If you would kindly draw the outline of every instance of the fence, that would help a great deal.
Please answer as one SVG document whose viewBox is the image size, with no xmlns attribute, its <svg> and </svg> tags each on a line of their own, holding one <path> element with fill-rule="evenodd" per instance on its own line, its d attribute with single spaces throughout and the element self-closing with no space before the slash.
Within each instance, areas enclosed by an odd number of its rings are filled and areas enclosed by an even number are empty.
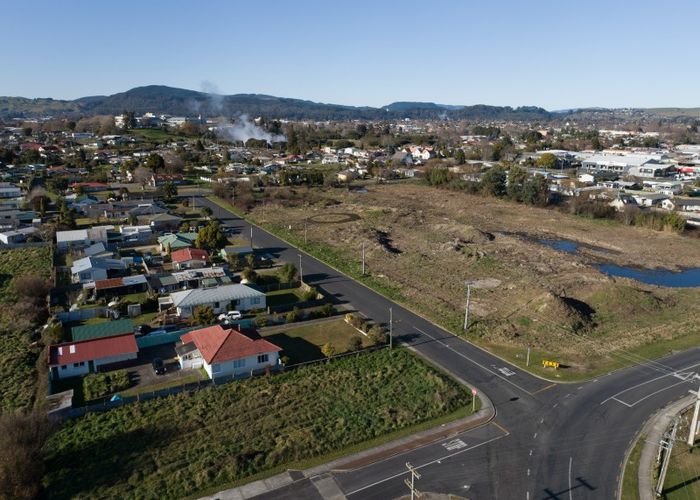
<svg viewBox="0 0 700 500">
<path fill-rule="evenodd" d="M 106 315 L 107 308 L 103 306 L 92 308 L 78 309 L 66 312 L 61 312 L 57 313 L 58 319 L 63 323 L 68 322 L 79 321 L 94 318 L 99 316 L 102 317 Z"/>
</svg>

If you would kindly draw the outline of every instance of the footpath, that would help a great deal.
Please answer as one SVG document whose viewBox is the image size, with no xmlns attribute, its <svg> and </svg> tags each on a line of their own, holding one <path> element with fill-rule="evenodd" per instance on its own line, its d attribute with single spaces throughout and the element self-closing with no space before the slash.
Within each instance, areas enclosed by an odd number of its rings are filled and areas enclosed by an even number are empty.
<svg viewBox="0 0 700 500">
<path fill-rule="evenodd" d="M 269 493 L 297 482 L 310 479 L 323 499 L 341 500 L 345 497 L 330 473 L 354 470 L 465 432 L 481 426 L 491 421 L 495 415 L 492 403 L 480 390 L 477 394 L 482 405 L 479 411 L 470 416 L 375 447 L 314 467 L 300 471 L 292 470 L 264 479 L 256 481 L 234 488 L 224 490 L 199 500 L 242 500 Z"/>
<path fill-rule="evenodd" d="M 656 500 L 655 487 L 653 483 L 653 468 L 656 462 L 656 458 L 658 454 L 659 444 L 664 433 L 670 425 L 675 416 L 689 406 L 693 404 L 696 399 L 696 395 L 688 395 L 668 405 L 659 411 L 649 419 L 639 434 L 638 439 L 644 439 L 644 445 L 639 459 L 638 476 L 638 482 L 639 496 L 640 500 Z"/>
</svg>

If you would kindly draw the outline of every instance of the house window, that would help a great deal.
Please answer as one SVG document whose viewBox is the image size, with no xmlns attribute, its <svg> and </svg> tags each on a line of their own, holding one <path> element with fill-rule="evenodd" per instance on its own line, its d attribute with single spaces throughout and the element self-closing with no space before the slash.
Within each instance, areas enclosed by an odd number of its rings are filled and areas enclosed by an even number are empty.
<svg viewBox="0 0 700 500">
<path fill-rule="evenodd" d="M 80 361 L 79 366 L 81 366 L 81 367 L 85 365 L 85 362 L 81 362 Z"/>
<path fill-rule="evenodd" d="M 233 367 L 234 369 L 241 368 L 245 366 L 245 359 L 239 359 L 233 361 Z"/>
<path fill-rule="evenodd" d="M 212 365 L 212 371 L 213 373 L 217 373 L 221 371 L 221 366 L 218 364 L 214 364 L 216 365 Z"/>
<path fill-rule="evenodd" d="M 265 363 L 267 363 L 269 360 L 269 355 L 267 354 L 260 354 L 262 355 L 258 355 L 257 360 L 258 364 Z"/>
<path fill-rule="evenodd" d="M 255 305 L 256 304 L 260 304 L 260 297 L 254 297 L 252 298 L 251 298 L 250 302 Z"/>
<path fill-rule="evenodd" d="M 220 308 L 220 302 L 215 302 L 214 304 L 214 308 L 216 309 Z"/>
<path fill-rule="evenodd" d="M 67 365 L 61 365 L 61 370 L 65 370 L 67 369 Z"/>
<path fill-rule="evenodd" d="M 81 365 L 78 363 L 74 363 L 73 366 L 75 368 L 79 367 Z"/>
</svg>

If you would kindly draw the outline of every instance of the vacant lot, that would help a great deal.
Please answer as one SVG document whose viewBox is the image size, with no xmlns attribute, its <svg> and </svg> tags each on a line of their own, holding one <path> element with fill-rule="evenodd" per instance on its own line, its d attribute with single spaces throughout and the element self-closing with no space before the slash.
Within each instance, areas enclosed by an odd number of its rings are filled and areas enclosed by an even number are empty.
<svg viewBox="0 0 700 500">
<path fill-rule="evenodd" d="M 699 289 L 667 289 L 649 286 L 630 280 L 609 278 L 594 267 L 603 262 L 651 268 L 697 266 L 700 261 L 700 246 L 697 239 L 572 216 L 553 209 L 543 209 L 480 196 L 442 190 L 418 184 L 369 185 L 367 193 L 331 189 L 307 191 L 302 198 L 278 196 L 252 211 L 251 218 L 355 277 L 360 277 L 361 245 L 365 244 L 369 275 L 363 281 L 420 312 L 454 332 L 459 332 L 466 298 L 465 280 L 473 281 L 471 309 L 474 322 L 468 338 L 523 365 L 527 345 L 532 346 L 535 366 L 543 359 L 555 359 L 570 367 L 554 376 L 581 377 L 601 372 L 638 360 L 640 356 L 656 356 L 700 342 L 697 324 L 700 311 L 695 305 L 700 297 Z M 539 239 L 563 239 L 582 244 L 577 254 L 564 253 L 538 243 Z M 308 244 L 303 243 L 306 219 Z M 338 218 L 342 213 L 360 217 Z"/>
<path fill-rule="evenodd" d="M 391 438 L 391 433 L 422 422 L 452 414 L 470 404 L 470 397 L 457 383 L 426 365 L 403 349 L 386 350 L 303 368 L 275 376 L 252 379 L 129 406 L 67 422 L 50 439 L 45 448 L 49 454 L 45 487 L 49 495 L 58 498 L 78 497 L 101 498 L 180 498 L 226 486 L 263 471 L 273 472 L 292 465 L 299 466 L 307 460 L 335 452 L 364 441 Z"/>
<path fill-rule="evenodd" d="M 282 356 L 288 356 L 291 364 L 295 364 L 324 358 L 321 348 L 325 344 L 330 343 L 335 347 L 336 355 L 352 350 L 352 338 L 360 338 L 365 347 L 369 345 L 368 338 L 360 333 L 341 318 L 332 320 L 316 322 L 308 325 L 300 326 L 289 325 L 284 327 L 278 327 L 267 330 L 263 335 L 271 342 L 283 348 Z"/>
<path fill-rule="evenodd" d="M 48 278 L 51 270 L 51 253 L 49 247 L 34 247 L 6 250 L 0 250 L 0 360 L 0 410 L 25 408 L 31 404 L 34 398 L 37 382 L 36 363 L 41 347 L 31 345 L 35 339 L 32 329 L 36 320 L 37 311 L 33 304 L 28 303 L 17 296 L 13 284 L 16 279 L 24 275 L 35 273 L 44 278 Z"/>
</svg>

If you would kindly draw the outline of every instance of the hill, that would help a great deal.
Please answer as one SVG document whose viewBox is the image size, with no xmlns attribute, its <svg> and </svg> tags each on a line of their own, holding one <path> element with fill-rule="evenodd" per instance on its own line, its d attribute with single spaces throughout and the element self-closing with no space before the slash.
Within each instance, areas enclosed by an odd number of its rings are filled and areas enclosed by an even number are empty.
<svg viewBox="0 0 700 500">
<path fill-rule="evenodd" d="M 190 90 L 157 85 L 134 88 L 128 91 L 107 96 L 93 96 L 80 98 L 75 100 L 31 99 L 20 97 L 0 97 L 0 118 L 55 116 L 82 116 L 102 114 L 118 114 L 126 110 L 133 111 L 138 114 L 149 112 L 173 115 L 234 116 L 242 114 L 299 120 L 371 120 L 413 118 L 435 119 L 442 118 L 468 119 L 541 120 L 551 117 L 545 109 L 532 107 L 518 108 L 478 105 L 474 106 L 456 106 L 422 102 L 396 102 L 382 108 L 339 105 L 259 94 L 240 94 L 221 96 Z"/>
</svg>

